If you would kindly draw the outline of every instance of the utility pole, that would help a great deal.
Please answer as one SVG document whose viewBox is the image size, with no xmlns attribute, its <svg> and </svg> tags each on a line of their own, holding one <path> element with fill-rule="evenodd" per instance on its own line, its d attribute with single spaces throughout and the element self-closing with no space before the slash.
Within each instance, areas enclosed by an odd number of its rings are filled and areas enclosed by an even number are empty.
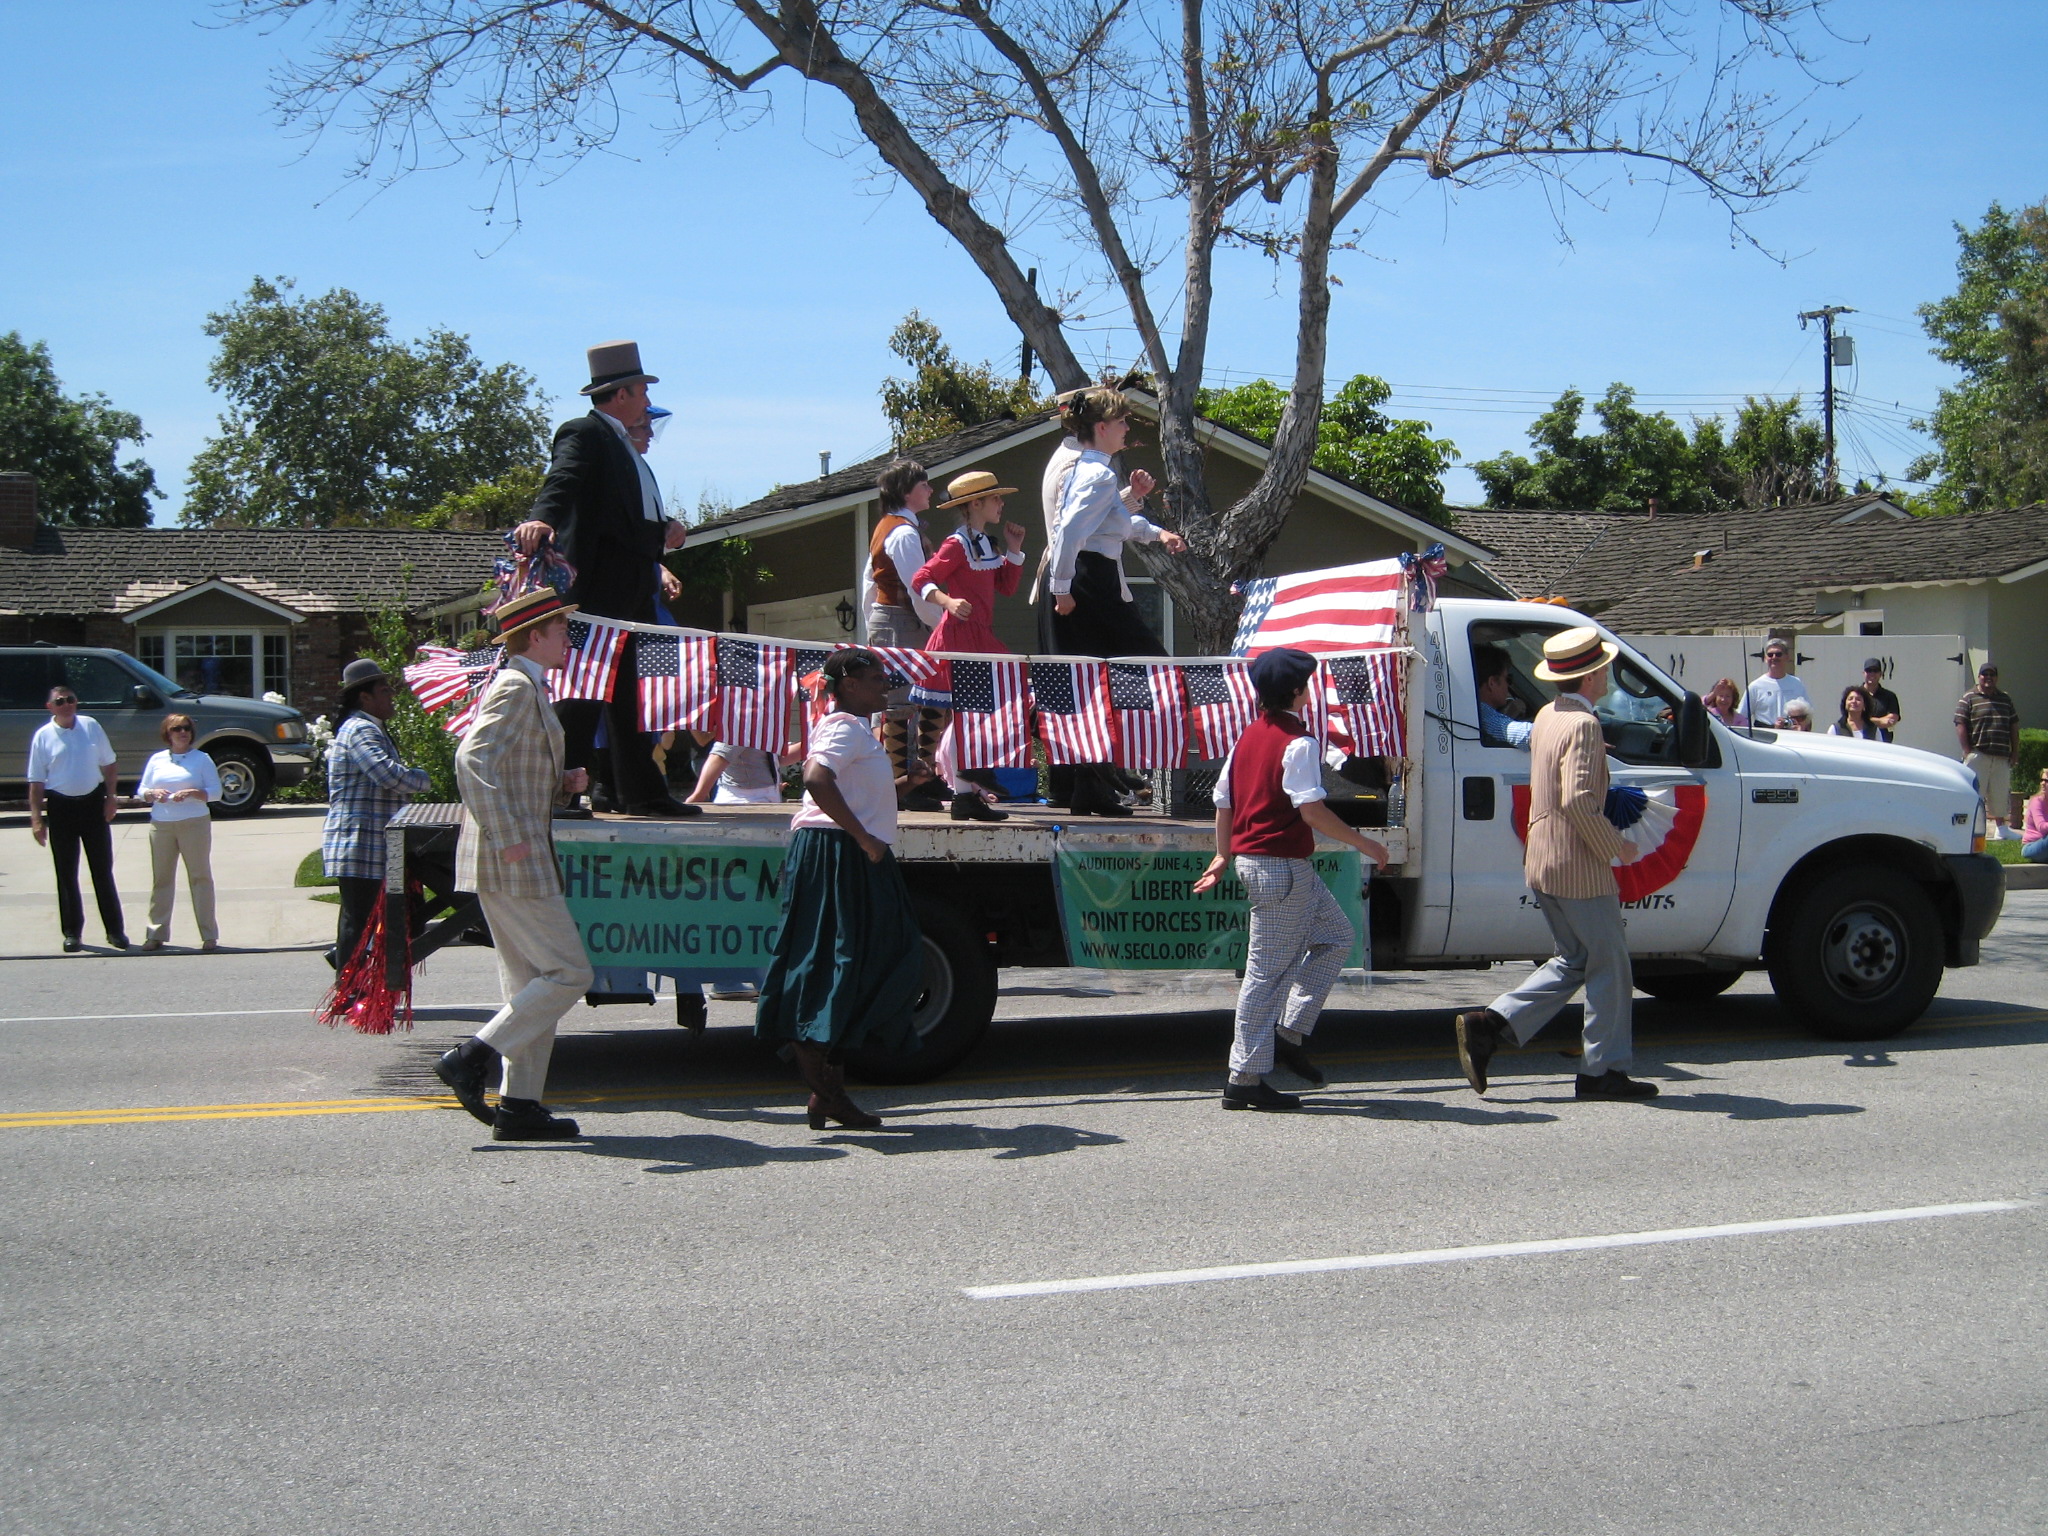
<svg viewBox="0 0 2048 1536">
<path fill-rule="evenodd" d="M 1034 364 L 1034 356 L 1032 347 L 1027 337 L 1021 344 L 1020 369 L 1020 380 L 1028 386 L 1032 376 Z M 1035 294 L 1037 274 L 1036 269 L 1032 268 L 1027 271 L 1027 282 Z"/>
<path fill-rule="evenodd" d="M 1803 331 L 1810 321 L 1819 321 L 1823 332 L 1823 418 L 1826 482 L 1831 496 L 1839 484 L 1836 446 L 1834 369 L 1836 361 L 1836 339 L 1834 335 L 1834 321 L 1837 316 L 1856 312 L 1849 306 L 1829 305 L 1813 311 L 1800 313 L 1798 317 Z M 1853 349 L 1853 339 L 1845 337 L 1841 339 L 1848 348 Z M 1843 359 L 1846 364 L 1854 354 L 1852 350 Z"/>
</svg>

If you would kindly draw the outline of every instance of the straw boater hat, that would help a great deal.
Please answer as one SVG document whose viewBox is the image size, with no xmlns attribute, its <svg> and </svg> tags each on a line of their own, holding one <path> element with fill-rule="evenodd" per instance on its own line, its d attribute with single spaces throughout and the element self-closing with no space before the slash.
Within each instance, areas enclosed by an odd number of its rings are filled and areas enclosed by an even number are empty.
<svg viewBox="0 0 2048 1536">
<path fill-rule="evenodd" d="M 501 639 L 508 638 L 514 633 L 537 626 L 557 617 L 566 617 L 579 612 L 579 606 L 565 602 L 560 593 L 551 587 L 541 587 L 501 603 L 495 613 Z"/>
<path fill-rule="evenodd" d="M 587 349 L 587 359 L 591 377 L 591 383 L 578 392 L 586 396 L 638 382 L 655 383 L 660 381 L 643 370 L 637 341 L 624 340 L 604 343 Z"/>
<path fill-rule="evenodd" d="M 1547 681 L 1565 681 L 1587 675 L 1609 664 L 1618 653 L 1618 646 L 1601 638 L 1598 630 L 1588 625 L 1565 630 L 1548 638 L 1543 643 L 1543 659 L 1533 671 L 1536 678 Z"/>
<path fill-rule="evenodd" d="M 995 475 L 986 471 L 973 471 L 956 477 L 949 482 L 947 488 L 949 499 L 941 503 L 935 510 L 944 510 L 990 495 L 1010 495 L 1016 493 L 1017 488 L 999 486 Z"/>
</svg>

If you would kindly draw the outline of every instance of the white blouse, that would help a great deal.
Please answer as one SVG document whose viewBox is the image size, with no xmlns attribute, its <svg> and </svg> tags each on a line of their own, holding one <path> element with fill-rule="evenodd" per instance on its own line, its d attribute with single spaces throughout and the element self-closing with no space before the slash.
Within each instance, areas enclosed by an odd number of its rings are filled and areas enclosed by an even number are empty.
<svg viewBox="0 0 2048 1536">
<path fill-rule="evenodd" d="M 1049 589 L 1055 594 L 1070 593 L 1077 556 L 1085 551 L 1106 557 L 1118 563 L 1120 578 L 1123 545 L 1127 542 L 1157 542 L 1163 531 L 1146 517 L 1128 511 L 1108 455 L 1097 448 L 1084 448 L 1067 484 L 1051 543 Z M 1127 602 L 1131 597 L 1126 585 L 1123 595 Z"/>
</svg>

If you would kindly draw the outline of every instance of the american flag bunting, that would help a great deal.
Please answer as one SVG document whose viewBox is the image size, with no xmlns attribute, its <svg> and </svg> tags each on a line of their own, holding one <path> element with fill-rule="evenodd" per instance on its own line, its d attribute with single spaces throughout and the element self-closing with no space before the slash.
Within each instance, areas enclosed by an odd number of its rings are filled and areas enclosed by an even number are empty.
<svg viewBox="0 0 2048 1536">
<path fill-rule="evenodd" d="M 719 702 L 717 732 L 720 739 L 735 745 L 754 747 L 772 754 L 780 754 L 787 746 L 793 680 L 794 648 L 786 644 L 738 639 L 721 635 L 716 638 L 716 674 Z"/>
<path fill-rule="evenodd" d="M 546 672 L 550 699 L 558 703 L 564 700 L 606 700 L 610 699 L 627 631 L 615 625 L 573 617 L 569 621 L 570 648 L 563 667 Z"/>
<path fill-rule="evenodd" d="M 1109 763 L 1115 751 L 1109 705 L 1107 665 L 1103 662 L 1034 660 L 1028 663 L 1030 684 L 1041 739 L 1045 742 L 1049 761 L 1054 764 Z"/>
<path fill-rule="evenodd" d="M 1180 667 L 1193 723 L 1197 754 L 1208 761 L 1227 756 L 1237 740 L 1256 716 L 1256 693 L 1250 681 L 1248 664 L 1240 661 L 1186 664 Z"/>
<path fill-rule="evenodd" d="M 1172 664 L 1145 662 L 1113 662 L 1109 664 L 1111 701 L 1116 726 L 1116 764 L 1132 769 L 1177 768 L 1183 765 L 1187 746 L 1187 731 L 1179 669 Z"/>
<path fill-rule="evenodd" d="M 954 719 L 952 728 L 960 768 L 1021 767 L 1030 765 L 1027 723 L 1030 705 L 1026 662 L 956 659 L 951 664 Z"/>
<path fill-rule="evenodd" d="M 459 735 L 466 726 L 483 689 L 503 661 L 502 646 L 493 645 L 466 652 L 439 645 L 423 645 L 418 648 L 420 660 L 404 668 L 405 682 L 423 708 L 431 712 L 462 701 L 463 708 L 443 725 Z"/>
<path fill-rule="evenodd" d="M 1406 757 L 1405 722 L 1400 696 L 1401 652 L 1385 650 L 1361 654 L 1329 656 L 1322 661 L 1332 715 L 1341 712 L 1347 725 L 1350 748 L 1355 755 L 1400 758 Z"/>
<path fill-rule="evenodd" d="M 675 729 L 710 729 L 714 724 L 719 696 L 716 675 L 716 641 L 712 635 L 683 635 L 643 632 L 635 640 L 641 729 L 654 734 Z"/>
</svg>

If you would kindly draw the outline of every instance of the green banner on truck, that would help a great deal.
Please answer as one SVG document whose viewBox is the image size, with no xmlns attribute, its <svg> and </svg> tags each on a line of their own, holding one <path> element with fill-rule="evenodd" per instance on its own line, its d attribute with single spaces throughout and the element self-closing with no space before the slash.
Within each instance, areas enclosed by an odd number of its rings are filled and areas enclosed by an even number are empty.
<svg viewBox="0 0 2048 1536">
<path fill-rule="evenodd" d="M 1229 871 L 1213 890 L 1196 896 L 1191 889 L 1211 858 L 1205 851 L 1133 847 L 1092 839 L 1062 839 L 1056 853 L 1057 892 L 1070 963 L 1076 967 L 1108 970 L 1241 969 L 1246 961 L 1249 913 L 1243 884 Z M 1348 849 L 1319 851 L 1312 862 L 1360 936 L 1345 964 L 1356 967 L 1365 963 L 1360 854 Z"/>
<path fill-rule="evenodd" d="M 752 972 L 767 966 L 780 920 L 780 885 L 784 852 L 779 840 L 752 845 L 601 842 L 566 836 L 558 829 L 556 854 L 566 900 L 593 966 Z"/>
</svg>

